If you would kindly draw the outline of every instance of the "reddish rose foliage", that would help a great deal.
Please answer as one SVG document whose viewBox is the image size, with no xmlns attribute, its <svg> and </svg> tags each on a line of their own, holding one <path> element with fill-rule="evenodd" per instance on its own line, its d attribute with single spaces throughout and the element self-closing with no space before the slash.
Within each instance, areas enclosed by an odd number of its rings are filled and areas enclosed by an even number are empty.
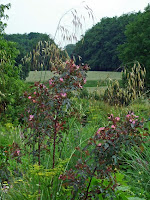
<svg viewBox="0 0 150 200">
<path fill-rule="evenodd" d="M 138 128 L 143 128 L 143 121 L 137 120 L 133 124 L 133 120 L 138 116 L 129 113 L 122 122 L 119 117 L 114 117 L 113 114 L 109 115 L 108 120 L 112 123 L 107 127 L 100 127 L 94 136 L 89 140 L 88 145 L 83 148 L 84 149 L 77 148 L 78 151 L 80 151 L 81 155 L 74 169 L 69 170 L 58 178 L 63 179 L 63 183 L 67 189 L 67 187 L 73 186 L 73 189 L 71 193 L 73 199 L 89 199 L 91 198 L 96 199 L 101 194 L 104 200 L 109 195 L 115 198 L 114 190 L 118 186 L 115 175 L 116 171 L 121 165 L 120 161 L 120 157 L 121 149 L 124 148 L 129 149 L 135 144 L 140 146 L 143 141 L 145 133 L 141 133 Z M 105 185 L 104 183 L 107 179 L 108 183 Z"/>
<path fill-rule="evenodd" d="M 56 146 L 61 142 L 63 137 L 62 132 L 66 130 L 67 119 L 69 118 L 71 103 L 70 96 L 73 91 L 79 91 L 85 83 L 87 69 L 88 70 L 88 66 L 79 66 L 75 65 L 74 61 L 72 60 L 66 62 L 62 68 L 56 67 L 52 68 L 53 72 L 58 75 L 50 79 L 46 85 L 42 84 L 44 83 L 36 82 L 33 87 L 32 85 L 33 93 L 28 94 L 26 91 L 24 96 L 29 99 L 29 105 L 24 116 L 24 120 L 26 121 L 26 127 L 34 130 L 32 134 L 27 133 L 25 129 L 24 137 L 27 145 L 31 146 L 31 145 L 35 147 L 37 143 L 38 149 L 37 148 L 38 154 L 37 153 L 38 161 L 40 165 L 41 153 L 43 145 L 46 141 L 53 145 L 53 168 L 55 165 L 55 154 Z M 35 153 L 33 151 L 33 158 L 36 162 Z"/>
</svg>

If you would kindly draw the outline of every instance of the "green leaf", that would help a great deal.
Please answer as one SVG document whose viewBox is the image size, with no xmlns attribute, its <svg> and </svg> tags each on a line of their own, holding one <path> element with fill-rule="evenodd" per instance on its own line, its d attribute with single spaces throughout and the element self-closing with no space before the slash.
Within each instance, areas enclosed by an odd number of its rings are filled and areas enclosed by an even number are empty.
<svg viewBox="0 0 150 200">
<path fill-rule="evenodd" d="M 117 188 L 117 192 L 124 191 L 129 191 L 130 189 L 130 187 L 128 186 L 118 186 Z"/>
<path fill-rule="evenodd" d="M 117 182 L 118 182 L 123 185 L 126 185 L 126 183 L 124 179 L 124 175 L 120 173 L 116 173 L 116 178 Z"/>
<path fill-rule="evenodd" d="M 147 199 L 136 197 L 129 197 L 128 200 L 145 200 Z"/>
<path fill-rule="evenodd" d="M 99 200 L 104 200 L 101 193 L 100 195 L 99 193 Z"/>
</svg>

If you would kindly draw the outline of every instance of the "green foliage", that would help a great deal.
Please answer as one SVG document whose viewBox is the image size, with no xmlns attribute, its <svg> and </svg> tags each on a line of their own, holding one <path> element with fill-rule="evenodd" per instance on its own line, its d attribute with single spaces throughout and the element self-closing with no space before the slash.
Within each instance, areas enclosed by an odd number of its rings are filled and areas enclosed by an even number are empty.
<svg viewBox="0 0 150 200">
<path fill-rule="evenodd" d="M 144 91 L 144 87 L 145 77 L 146 73 L 145 68 L 143 70 L 139 63 L 135 63 L 131 70 L 132 71 L 129 71 L 125 69 L 123 73 L 123 78 L 124 88 L 121 88 L 118 81 L 116 81 L 112 82 L 111 86 L 109 86 L 106 90 L 104 94 L 104 100 L 110 104 L 113 105 L 127 105 L 132 101 L 136 99 L 141 96 Z"/>
<path fill-rule="evenodd" d="M 16 48 L 16 44 L 14 42 L 6 41 L 1 35 L 0 46 L 0 114 L 1 112 L 0 117 L 4 122 L 4 119 L 8 117 L 8 116 L 14 120 L 18 114 L 18 108 L 22 106 L 20 96 L 21 96 L 24 89 L 25 85 L 19 78 L 20 70 L 19 68 L 15 66 L 15 60 L 19 52 Z M 1 13 L 2 11 L 1 16 L 4 16 L 4 10 L 5 6 L 2 6 Z M 5 7 L 8 8 L 8 6 Z"/>
<path fill-rule="evenodd" d="M 131 66 L 130 62 L 138 61 L 139 62 L 145 67 L 147 72 L 146 77 L 146 85 L 148 89 L 150 86 L 150 61 L 149 57 L 150 51 L 150 42 L 149 38 L 150 32 L 149 26 L 150 16 L 150 5 L 148 5 L 143 13 L 141 13 L 137 16 L 136 20 L 128 25 L 127 25 L 126 29 L 125 34 L 127 38 L 127 41 L 118 48 L 120 54 L 119 56 L 123 63 L 123 64 L 127 64 L 129 63 L 131 68 Z"/>
<path fill-rule="evenodd" d="M 1 38 L 1 34 L 2 34 L 4 30 L 7 25 L 7 24 L 2 21 L 3 20 L 8 19 L 8 15 L 5 15 L 5 9 L 9 9 L 10 8 L 10 4 L 5 5 L 1 4 L 0 5 L 0 36 Z"/>
<path fill-rule="evenodd" d="M 150 174 L 150 140 L 149 136 L 145 141 L 143 145 L 140 147 L 138 147 L 136 146 L 129 151 L 123 151 L 122 159 L 123 163 L 122 168 L 123 172 L 125 175 L 126 179 L 132 186 L 132 188 L 131 188 L 137 196 L 147 198 L 145 199 L 149 199 L 150 197 L 150 184 L 149 180 Z M 149 129 L 146 131 L 149 131 L 150 130 L 150 126 Z"/>
<path fill-rule="evenodd" d="M 102 18 L 100 22 L 94 26 L 93 27 L 93 28 L 87 31 L 85 35 L 76 45 L 74 52 L 74 54 L 77 58 L 78 62 L 81 62 L 78 58 L 78 56 L 82 57 L 82 62 L 86 63 L 90 65 L 91 69 L 94 71 L 111 71 L 115 70 L 119 68 L 121 63 L 118 57 L 118 51 L 117 49 L 118 45 L 122 44 L 126 41 L 126 37 L 124 33 L 125 29 L 125 26 L 132 21 L 136 19 L 137 14 L 133 13 L 129 13 L 131 14 L 125 14 L 119 17 L 108 18 Z"/>
<path fill-rule="evenodd" d="M 21 178 L 15 176 L 11 182 L 11 187 L 8 192 L 9 193 L 5 196 L 10 200 L 16 200 L 16 197 L 21 200 L 22 199 L 30 199 L 34 200 L 41 196 L 40 198 L 44 200 L 45 199 L 51 199 L 57 197 L 57 191 L 58 191 L 61 180 L 59 180 L 59 175 L 64 172 L 66 163 L 69 161 L 67 160 L 61 160 L 60 158 L 59 163 L 56 167 L 52 169 L 46 168 L 42 165 L 40 166 L 37 164 L 32 165 L 28 165 L 27 171 L 21 172 L 23 173 Z M 40 196 L 39 191 L 39 187 L 40 189 L 42 194 Z M 17 191 L 17 194 L 14 192 Z M 40 184 L 39 186 L 39 182 L 40 180 Z"/>
<path fill-rule="evenodd" d="M 67 52 L 70 58 L 72 58 L 74 49 L 75 49 L 75 44 L 68 44 L 65 48 L 65 49 Z"/>
<path fill-rule="evenodd" d="M 6 180 L 10 179 L 10 173 L 11 173 L 9 169 L 10 165 L 10 161 L 14 159 L 15 161 L 15 158 L 17 162 L 19 152 L 20 150 L 20 142 L 21 142 L 19 133 L 20 129 L 19 128 L 15 128 L 12 123 L 7 123 L 2 126 L 0 124 L 0 130 L 1 134 L 0 139 L 0 181 L 1 183 Z"/>
<path fill-rule="evenodd" d="M 72 168 L 64 173 L 60 177 L 64 182 L 65 188 L 70 189 L 70 192 L 67 191 L 65 194 L 71 199 L 86 199 L 90 198 L 97 199 L 101 197 L 100 199 L 120 199 L 121 196 L 123 199 L 128 199 L 127 197 L 135 196 L 133 194 L 131 195 L 128 194 L 123 198 L 123 194 L 119 193 L 119 187 L 118 192 L 114 192 L 119 183 L 117 182 L 122 182 L 123 176 L 116 174 L 116 170 L 119 168 L 120 162 L 120 154 L 122 148 L 129 149 L 135 144 L 141 146 L 142 141 L 144 133 L 144 130 L 142 134 L 139 128 L 143 129 L 143 124 L 134 113 L 129 113 L 122 122 L 119 117 L 114 117 L 112 113 L 108 118 L 112 122 L 112 126 L 110 123 L 107 127 L 100 127 L 92 138 L 89 139 L 87 146 L 80 148 L 76 148 L 79 152 L 78 160 L 76 164 L 72 170 Z"/>
<path fill-rule="evenodd" d="M 55 165 L 55 152 L 58 141 L 62 141 L 63 137 L 62 133 L 66 131 L 67 119 L 71 114 L 69 110 L 71 106 L 70 97 L 72 91 L 77 91 L 81 89 L 85 79 L 86 75 L 86 70 L 88 70 L 88 66 L 76 66 L 72 60 L 65 63 L 61 63 L 61 65 L 53 67 L 53 71 L 59 76 L 55 76 L 48 81 L 47 87 L 41 83 L 35 83 L 33 87 L 34 91 L 30 94 L 25 93 L 25 97 L 29 99 L 29 107 L 24 111 L 26 112 L 24 117 L 26 122 L 26 128 L 31 128 L 34 133 L 27 134 L 25 130 L 25 136 L 26 140 L 28 146 L 33 146 L 33 152 L 32 150 L 33 158 L 34 163 L 37 155 L 39 164 L 40 166 L 41 154 L 44 145 L 48 143 L 53 143 L 53 169 Z M 38 152 L 36 155 L 34 152 Z"/>
<path fill-rule="evenodd" d="M 19 115 L 18 114 L 18 108 L 21 107 L 21 97 L 25 88 L 25 84 L 19 79 L 19 70 L 15 65 L 15 59 L 18 53 L 17 48 L 16 50 L 15 44 L 11 42 L 7 42 L 6 40 L 1 40 L 0 43 L 0 90 L 1 94 L 0 95 L 0 104 L 1 118 L 5 116 L 3 114 L 7 115 L 15 120 L 15 116 Z M 15 110 L 14 108 L 15 106 Z"/>
<path fill-rule="evenodd" d="M 45 174 L 44 176 L 40 175 L 31 174 L 29 170 L 34 169 L 32 161 L 29 157 L 28 150 L 29 152 L 30 147 L 26 149 L 28 151 L 25 151 L 24 146 L 25 145 L 22 137 L 23 129 L 17 129 L 8 122 L 5 127 L 1 127 L 0 132 L 2 133 L 0 137 L 1 145 L 6 146 L 5 150 L 1 149 L 3 154 L 3 151 L 7 150 L 7 145 L 11 145 L 13 141 L 18 144 L 20 152 L 14 157 L 10 156 L 7 162 L 5 162 L 5 168 L 3 168 L 0 174 L 1 176 L 3 173 L 3 180 L 0 191 L 1 195 L 3 199 L 16 200 L 16 197 L 21 200 L 26 198 L 29 199 L 36 200 L 38 195 L 39 184 L 38 179 L 41 178 L 41 189 L 43 190 L 41 199 L 48 199 L 51 193 L 53 194 L 53 198 L 64 200 L 66 200 L 66 196 L 68 195 L 68 199 L 70 199 L 72 188 L 68 186 L 66 187 L 65 183 L 59 177 L 61 173 L 56 175 L 53 179 L 54 180 L 53 189 L 51 184 L 52 176 L 46 176 L 46 171 L 53 172 L 53 169 L 51 169 L 52 163 L 52 145 L 48 143 L 47 146 L 43 146 L 43 152 L 41 162 L 41 168 L 40 172 Z M 113 107 L 106 104 L 102 101 L 98 101 L 86 99 L 80 99 L 73 97 L 73 104 L 70 110 L 75 113 L 71 115 L 68 119 L 67 132 L 63 131 L 63 139 L 59 146 L 56 153 L 57 161 L 54 171 L 62 164 L 63 165 L 62 170 L 74 169 L 75 164 L 81 155 L 77 147 L 83 149 L 89 140 L 97 130 L 101 126 L 107 126 L 108 124 L 107 113 L 113 112 L 122 119 L 125 113 L 129 110 L 135 110 L 138 114 L 140 119 L 145 116 L 149 117 L 149 110 L 147 106 L 145 101 L 134 104 L 127 108 L 126 107 L 121 109 L 118 107 Z M 117 170 L 116 174 L 117 180 L 118 185 L 115 190 L 116 199 L 119 200 L 124 197 L 129 199 L 135 195 L 136 193 L 131 184 L 127 183 L 123 176 L 124 172 Z M 14 148 L 9 155 L 14 155 L 14 153 L 17 149 Z M 61 153 L 62 160 L 59 160 L 58 158 Z M 29 127 L 28 133 L 33 133 Z M 105 186 L 108 182 L 108 178 L 104 183 Z M 44 148 L 50 149 L 50 151 L 44 150 Z M 4 176 L 4 172 L 7 172 L 7 176 Z M 97 183 L 101 182 L 100 178 Z M 5 159 L 7 154 L 5 152 Z M 95 184 L 94 179 L 93 180 L 93 184 Z M 12 146 L 8 147 L 12 149 Z M 2 134 L 3 136 L 1 140 Z M 6 141 L 4 144 L 4 140 Z"/>
<path fill-rule="evenodd" d="M 72 60 L 65 62 L 66 57 L 65 53 L 61 51 L 55 45 L 48 42 L 42 43 L 41 41 L 32 53 L 23 61 L 30 61 L 33 65 L 33 70 L 37 67 L 40 71 L 44 66 L 54 72 L 54 75 L 45 85 L 39 82 L 34 84 L 29 92 L 24 93 L 25 100 L 20 98 L 23 90 L 27 87 L 19 78 L 19 68 L 14 66 L 18 52 L 14 43 L 2 39 L 0 42 L 0 68 L 1 72 L 0 81 L 0 102 L 2 114 L 1 118 L 10 116 L 14 120 L 19 110 L 24 109 L 27 111 L 20 116 L 24 119 L 24 128 L 21 129 L 15 128 L 13 124 L 8 122 L 4 124 L 0 129 L 0 198 L 9 200 L 24 199 L 39 200 L 46 199 L 89 199 L 122 200 L 143 199 L 141 197 L 149 197 L 149 184 L 148 180 L 149 172 L 145 158 L 149 161 L 149 151 L 144 151 L 142 146 L 143 138 L 148 136 L 147 129 L 143 129 L 143 120 L 130 111 L 126 117 L 121 119 L 124 113 L 126 108 L 122 109 L 115 107 L 111 107 L 103 102 L 98 101 L 100 96 L 95 92 L 92 96 L 84 88 L 81 94 L 83 99 L 76 97 L 77 91 L 81 89 L 86 82 L 86 71 L 89 67 L 81 65 L 77 66 Z M 124 175 L 118 169 L 120 164 L 125 165 L 120 158 L 122 154 L 122 148 L 128 150 L 134 144 L 138 144 L 140 148 L 138 160 L 141 168 L 142 179 L 145 178 L 145 182 L 139 185 L 142 196 L 136 197 L 139 194 L 135 183 L 131 186 L 127 183 Z M 124 77 L 129 76 L 130 83 L 127 87 L 136 89 L 138 95 L 143 86 L 144 71 L 140 71 L 140 66 L 138 65 L 139 69 L 135 67 L 131 72 L 124 73 Z M 133 168 L 135 168 L 137 157 L 134 162 L 130 162 L 132 159 L 127 154 L 125 155 L 127 163 L 132 163 Z M 106 113 L 111 112 L 112 109 L 116 113 L 120 113 L 119 117 L 115 117 L 111 114 L 107 119 Z M 143 112 L 143 104 L 138 111 L 139 113 Z M 148 111 L 144 110 L 143 115 L 148 116 Z M 5 5 L 1 10 L 3 18 Z M 126 166 L 127 172 L 130 172 L 131 168 Z M 118 91 L 119 86 L 115 85 L 115 91 Z M 35 35 L 30 33 L 30 37 L 33 39 Z M 149 148 L 149 142 L 145 148 Z M 137 104 L 133 107 L 137 109 Z M 134 174 L 136 178 L 137 170 Z M 127 181 L 131 181 L 129 177 Z"/>
<path fill-rule="evenodd" d="M 23 80 L 24 79 L 29 75 L 30 70 L 35 70 L 32 68 L 32 64 L 29 62 L 24 62 L 26 59 L 27 54 L 28 54 L 34 50 L 32 49 L 36 49 L 37 47 L 38 42 L 50 42 L 51 44 L 55 42 L 46 34 L 38 33 L 34 33 L 32 32 L 28 34 L 16 34 L 6 35 L 5 33 L 4 37 L 7 41 L 11 41 L 16 43 L 16 47 L 19 51 L 19 53 L 17 57 L 15 59 L 17 67 L 21 68 L 20 76 Z M 41 51 L 42 53 L 42 50 Z"/>
</svg>

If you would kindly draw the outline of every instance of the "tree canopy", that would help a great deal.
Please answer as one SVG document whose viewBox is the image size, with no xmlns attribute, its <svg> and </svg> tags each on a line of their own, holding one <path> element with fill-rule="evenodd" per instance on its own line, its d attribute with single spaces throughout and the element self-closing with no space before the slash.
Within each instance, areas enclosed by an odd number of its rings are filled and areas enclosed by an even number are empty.
<svg viewBox="0 0 150 200">
<path fill-rule="evenodd" d="M 125 35 L 127 39 L 126 43 L 120 45 L 118 49 L 120 53 L 119 58 L 122 60 L 123 64 L 126 64 L 131 68 L 130 66 L 134 64 L 133 63 L 134 61 L 138 61 L 140 64 L 146 68 L 146 86 L 150 88 L 150 3 L 145 9 L 145 11 L 136 17 L 136 20 L 128 25 L 127 25 L 125 33 Z"/>
<path fill-rule="evenodd" d="M 20 66 L 22 69 L 21 73 L 20 74 L 21 78 L 24 79 L 28 76 L 29 72 L 29 71 L 33 69 L 30 63 L 23 63 L 22 61 L 27 55 L 28 54 L 34 50 L 32 49 L 35 49 L 39 41 L 45 42 L 46 41 L 51 43 L 55 43 L 54 42 L 47 34 L 37 33 L 32 32 L 28 34 L 5 34 L 4 37 L 7 41 L 12 41 L 16 43 L 16 47 L 19 51 L 19 53 L 15 60 L 18 67 Z"/>
<path fill-rule="evenodd" d="M 124 33 L 126 25 L 128 24 L 135 19 L 138 14 L 139 13 L 130 13 L 128 14 L 123 14 L 123 15 L 119 17 L 107 18 L 109 17 L 103 18 L 102 18 L 100 22 L 95 25 L 92 29 L 88 30 L 82 40 L 81 40 L 77 43 L 74 51 L 75 55 L 80 55 L 82 58 L 82 62 L 89 64 L 92 70 L 97 70 L 97 71 L 101 70 L 110 71 L 115 70 L 120 67 L 121 63 L 121 62 L 118 57 L 118 48 L 117 50 L 118 45 L 122 44 L 126 42 L 126 37 Z"/>
<path fill-rule="evenodd" d="M 65 48 L 65 49 L 67 52 L 70 58 L 71 57 L 73 56 L 73 54 L 75 48 L 75 44 L 68 44 Z"/>
</svg>

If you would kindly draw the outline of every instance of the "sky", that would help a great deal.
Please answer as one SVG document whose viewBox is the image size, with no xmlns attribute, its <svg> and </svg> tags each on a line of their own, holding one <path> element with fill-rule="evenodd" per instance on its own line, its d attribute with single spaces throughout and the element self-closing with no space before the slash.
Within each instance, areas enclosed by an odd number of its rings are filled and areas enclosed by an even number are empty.
<svg viewBox="0 0 150 200">
<path fill-rule="evenodd" d="M 81 37 L 81 35 L 84 35 L 85 31 L 92 27 L 95 24 L 100 21 L 101 18 L 105 17 L 109 17 L 120 16 L 127 13 L 133 12 L 144 11 L 144 9 L 150 2 L 150 0 L 84 0 L 86 1 L 78 0 L 0 0 L 0 4 L 4 4 L 11 3 L 11 8 L 7 13 L 10 19 L 6 22 L 8 27 L 4 30 L 7 34 L 22 33 L 20 34 L 34 32 L 44 33 L 49 34 L 51 38 L 55 37 L 56 43 L 59 43 L 65 33 L 61 32 L 60 29 L 57 29 L 58 25 L 65 28 L 65 30 L 72 31 L 70 34 L 76 33 L 78 41 Z M 82 25 L 81 24 L 80 28 L 73 23 L 73 14 L 75 17 L 75 12 Z M 93 21 L 92 15 L 95 19 Z"/>
</svg>

